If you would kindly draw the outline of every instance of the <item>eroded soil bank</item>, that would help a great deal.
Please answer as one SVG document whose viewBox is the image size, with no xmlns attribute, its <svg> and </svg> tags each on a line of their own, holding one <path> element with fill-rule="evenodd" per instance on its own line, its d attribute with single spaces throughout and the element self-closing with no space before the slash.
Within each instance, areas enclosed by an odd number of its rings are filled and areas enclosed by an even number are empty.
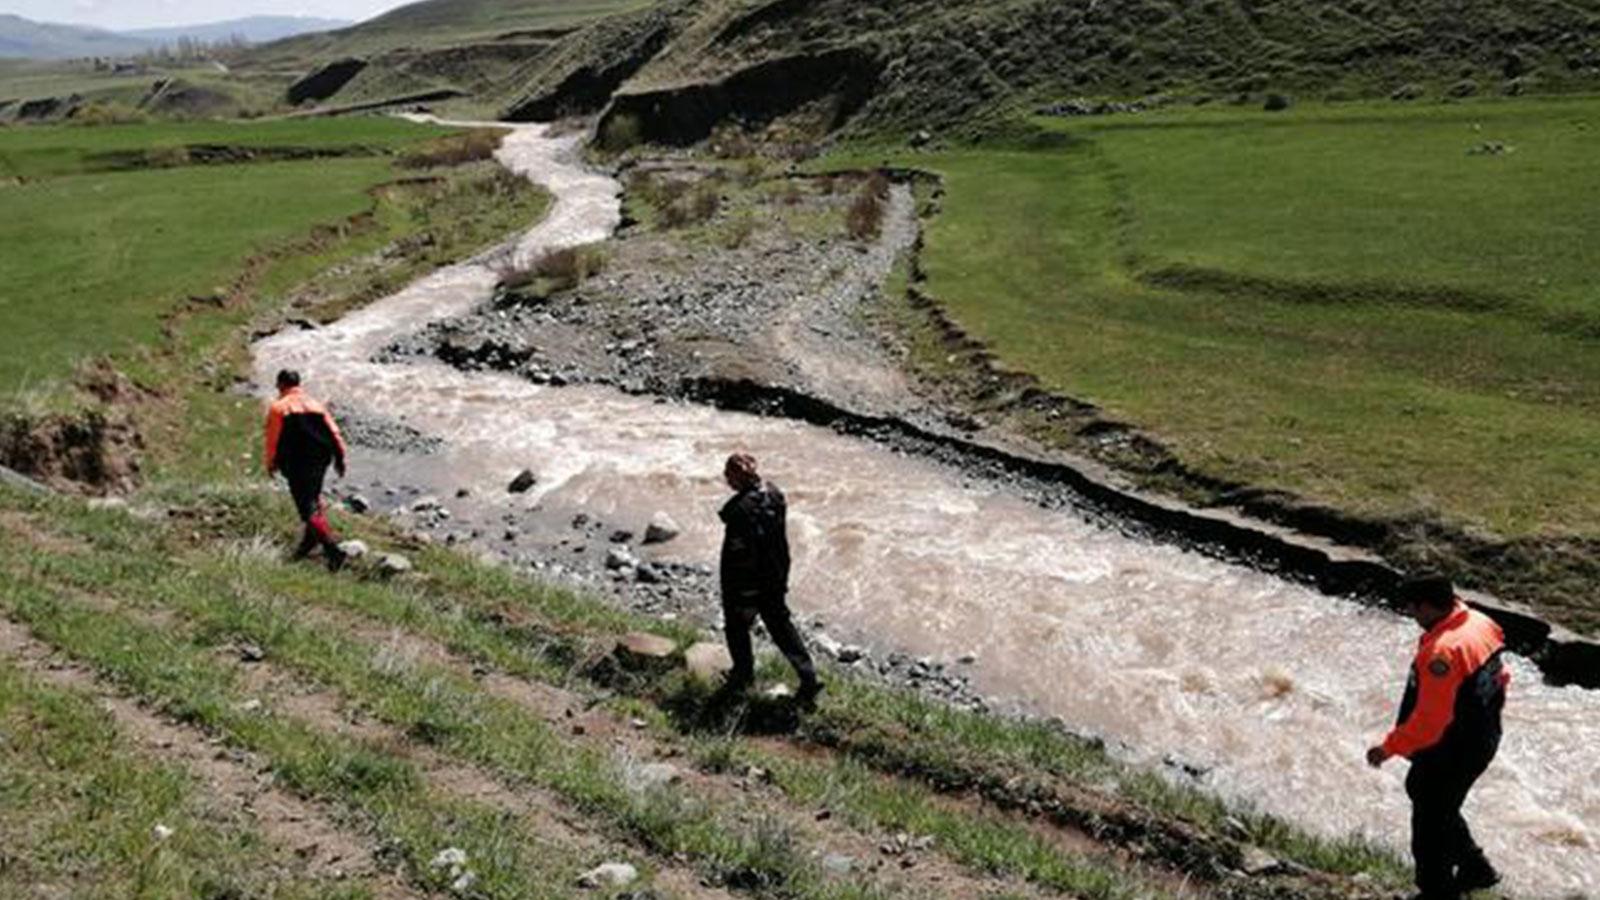
<svg viewBox="0 0 1600 900">
<path fill-rule="evenodd" d="M 545 572 L 558 571 L 665 614 L 714 619 L 709 574 L 715 551 L 719 461 L 733 449 L 750 449 L 791 495 L 797 568 L 794 604 L 808 622 L 821 619 L 835 655 L 852 659 L 840 639 L 864 646 L 860 665 L 947 685 L 958 697 L 1061 718 L 1074 728 L 1103 734 L 1136 758 L 1177 761 L 1202 783 L 1324 832 L 1362 831 L 1402 845 L 1406 810 L 1399 765 L 1377 775 L 1364 768 L 1360 751 L 1389 721 L 1415 629 L 1391 613 L 1336 599 L 1252 567 L 1163 541 L 1062 486 L 1054 492 L 976 455 L 909 452 L 904 442 L 869 440 L 797 419 L 748 415 L 651 393 L 674 383 L 741 406 L 729 384 L 747 384 L 752 409 L 787 396 L 935 429 L 941 414 L 898 378 L 893 353 L 873 340 L 865 308 L 908 233 L 909 197 L 893 194 L 880 236 L 870 243 L 798 227 L 754 228 L 740 246 L 659 241 L 644 229 L 614 245 L 606 270 L 573 293 L 494 308 L 501 256 L 446 269 L 329 327 L 284 333 L 257 345 L 256 380 L 287 364 L 303 369 L 314 389 L 390 438 L 357 452 L 353 476 L 368 505 L 408 520 L 419 530 Z M 1519 658 L 1506 747 L 1470 809 L 1517 890 L 1540 896 L 1600 889 L 1591 862 L 1600 828 L 1600 797 L 1587 764 L 1600 713 L 1600 694 L 1544 684 L 1533 664 Z M 618 183 L 578 165 L 576 138 L 554 139 L 532 126 L 506 140 L 503 162 L 549 187 L 558 199 L 548 219 L 505 253 L 525 267 L 546 250 L 602 240 L 619 224 Z M 646 522 L 664 513 L 681 527 L 675 541 L 639 547 Z M 525 494 L 506 490 L 523 468 L 538 476 Z M 819 187 L 801 209 L 834 204 Z M 428 358 L 449 346 L 459 369 Z"/>
</svg>

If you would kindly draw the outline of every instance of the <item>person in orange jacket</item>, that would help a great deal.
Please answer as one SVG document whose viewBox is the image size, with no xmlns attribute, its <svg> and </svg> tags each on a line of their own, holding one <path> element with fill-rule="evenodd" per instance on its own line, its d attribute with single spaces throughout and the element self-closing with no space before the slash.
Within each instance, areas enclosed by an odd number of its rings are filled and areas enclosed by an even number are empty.
<svg viewBox="0 0 1600 900">
<path fill-rule="evenodd" d="M 335 420 L 325 407 L 302 391 L 300 374 L 286 369 L 275 378 L 279 396 L 270 406 L 266 422 L 264 459 L 269 478 L 281 472 L 287 480 L 298 514 L 305 525 L 304 535 L 294 555 L 294 559 L 305 559 L 320 544 L 330 570 L 338 571 L 346 560 L 327 520 L 322 498 L 323 484 L 331 464 L 341 478 L 346 474 L 347 448 Z"/>
<path fill-rule="evenodd" d="M 1405 787 L 1413 805 L 1412 848 L 1420 899 L 1443 900 L 1496 885 L 1501 878 L 1474 839 L 1461 811 L 1468 793 L 1496 755 L 1502 735 L 1502 712 L 1511 675 L 1503 663 L 1504 635 L 1498 623 L 1460 601 L 1450 580 L 1436 575 L 1409 580 L 1401 586 L 1401 598 L 1425 633 L 1420 640 L 1396 724 L 1382 743 L 1369 749 L 1366 760 L 1376 769 L 1396 755 L 1411 760 Z"/>
</svg>

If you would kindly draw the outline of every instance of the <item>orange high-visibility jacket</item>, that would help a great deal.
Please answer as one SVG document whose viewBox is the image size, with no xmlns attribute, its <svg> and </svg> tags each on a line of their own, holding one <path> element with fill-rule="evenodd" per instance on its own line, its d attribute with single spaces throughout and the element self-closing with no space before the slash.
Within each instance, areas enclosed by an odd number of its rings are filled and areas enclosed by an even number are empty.
<svg viewBox="0 0 1600 900">
<path fill-rule="evenodd" d="M 1413 759 L 1419 753 L 1445 745 L 1450 738 L 1474 739 L 1499 736 L 1499 715 L 1510 676 L 1500 660 L 1505 643 L 1501 627 L 1490 618 L 1457 600 L 1452 611 L 1421 638 L 1398 722 L 1382 744 L 1386 753 Z"/>
<path fill-rule="evenodd" d="M 346 445 L 335 420 L 325 407 L 297 387 L 285 392 L 271 404 L 266 421 L 264 458 L 268 475 L 273 474 L 281 467 L 325 467 L 336 460 L 342 467 L 346 458 Z"/>
</svg>

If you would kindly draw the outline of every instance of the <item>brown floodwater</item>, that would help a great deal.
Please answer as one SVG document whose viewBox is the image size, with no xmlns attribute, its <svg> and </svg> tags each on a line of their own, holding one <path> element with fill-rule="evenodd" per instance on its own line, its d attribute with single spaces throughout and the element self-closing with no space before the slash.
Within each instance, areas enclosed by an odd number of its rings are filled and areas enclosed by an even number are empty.
<svg viewBox="0 0 1600 900">
<path fill-rule="evenodd" d="M 497 276 L 486 259 L 446 269 L 325 329 L 285 332 L 257 345 L 257 381 L 263 384 L 283 365 L 301 368 L 317 392 L 337 404 L 399 420 L 445 443 L 442 452 L 408 473 L 440 496 L 464 486 L 480 498 L 560 517 L 581 509 L 609 522 L 642 524 L 661 510 L 685 526 L 682 538 L 652 552 L 687 562 L 715 562 L 720 461 L 733 449 L 752 451 L 790 496 L 797 611 L 827 619 L 831 633 L 864 643 L 949 661 L 972 653 L 970 673 L 983 693 L 1015 698 L 1021 707 L 1103 736 L 1130 758 L 1155 764 L 1169 757 L 1203 769 L 1208 787 L 1326 834 L 1364 833 L 1403 849 L 1408 838 L 1403 761 L 1376 773 L 1364 766 L 1363 751 L 1390 723 L 1417 633 L 1409 620 L 1322 595 L 1278 578 L 1182 549 L 1125 536 L 1069 509 L 1047 509 L 944 465 L 807 425 L 631 396 L 606 389 L 541 387 L 507 375 L 464 373 L 430 362 L 384 365 L 371 361 L 377 350 L 435 320 L 465 314 L 489 297 Z M 1518 893 L 1542 897 L 1600 893 L 1599 692 L 1545 686 L 1531 663 L 1517 658 L 1502 753 L 1467 806 L 1481 841 Z M 518 128 L 501 153 L 505 165 L 549 187 L 558 199 L 548 218 L 519 241 L 515 253 L 525 261 L 544 249 L 604 239 L 618 223 L 617 184 L 578 165 L 576 138 L 551 138 L 536 126 Z M 541 483 L 528 495 L 506 496 L 506 481 L 524 466 L 537 470 Z"/>
</svg>

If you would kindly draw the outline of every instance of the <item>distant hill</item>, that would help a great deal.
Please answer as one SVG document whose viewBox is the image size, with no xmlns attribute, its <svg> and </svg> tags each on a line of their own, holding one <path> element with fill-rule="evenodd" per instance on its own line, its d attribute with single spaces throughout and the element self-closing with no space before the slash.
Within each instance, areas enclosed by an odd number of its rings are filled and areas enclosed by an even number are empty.
<svg viewBox="0 0 1600 900">
<path fill-rule="evenodd" d="M 539 119 L 606 110 L 619 135 L 676 143 L 702 138 L 719 122 L 736 119 L 752 126 L 802 113 L 826 131 L 850 122 L 860 130 L 908 133 L 982 127 L 1046 105 L 1094 109 L 1104 100 L 1123 108 L 1171 102 L 1261 104 L 1272 94 L 1295 100 L 1369 97 L 1443 100 L 1475 95 L 1591 91 L 1600 86 L 1600 0 L 1251 0 L 1247 2 L 1152 0 L 666 0 L 647 11 L 616 17 L 568 38 L 518 74 L 521 84 L 506 85 L 510 118 Z"/>
<path fill-rule="evenodd" d="M 149 49 L 154 45 L 141 39 L 103 30 L 85 27 L 39 23 L 13 15 L 0 15 L 0 57 L 17 57 L 35 59 L 67 59 L 80 57 L 132 55 Z"/>
<path fill-rule="evenodd" d="M 251 57 L 264 65 L 307 67 L 342 56 L 369 57 L 398 49 L 426 50 L 499 41 L 534 38 L 579 27 L 606 16 L 650 7 L 656 0 L 425 0 L 395 9 L 368 21 L 335 31 L 286 39 L 259 48 Z"/>
<path fill-rule="evenodd" d="M 173 27 L 130 30 L 120 33 L 156 43 L 170 43 L 185 37 L 207 42 L 226 40 L 236 35 L 252 43 L 264 43 L 311 33 L 330 31 L 350 26 L 351 21 L 309 17 L 277 16 L 257 16 L 219 22 Z"/>
</svg>

